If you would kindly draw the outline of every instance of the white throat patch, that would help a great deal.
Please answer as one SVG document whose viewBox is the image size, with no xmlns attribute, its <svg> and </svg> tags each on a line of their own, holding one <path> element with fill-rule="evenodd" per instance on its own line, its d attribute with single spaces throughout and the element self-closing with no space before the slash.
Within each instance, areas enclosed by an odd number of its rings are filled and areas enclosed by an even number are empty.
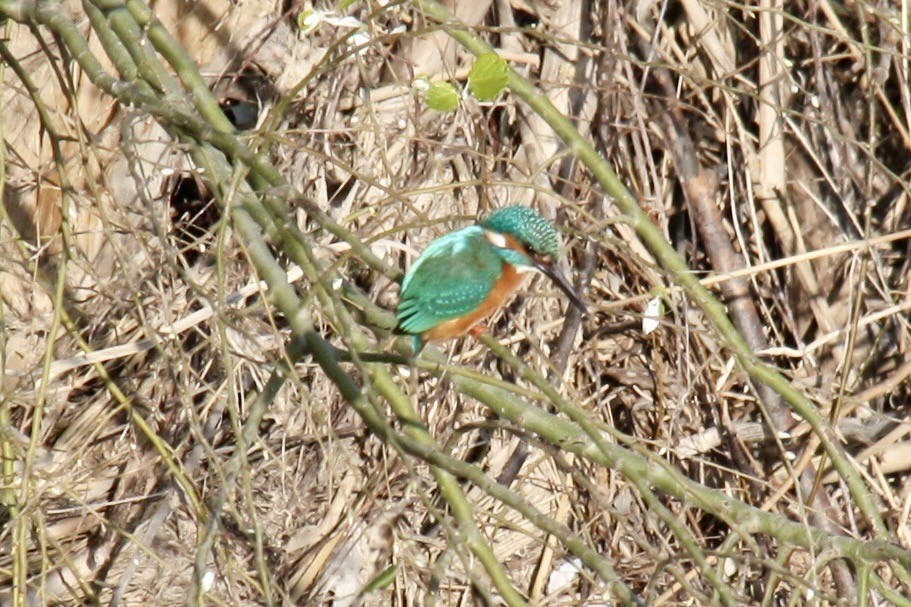
<svg viewBox="0 0 911 607">
<path fill-rule="evenodd" d="M 523 265 L 521 266 L 515 266 L 515 271 L 519 274 L 533 273 L 534 272 L 544 274 L 537 266 L 531 265 Z"/>
</svg>

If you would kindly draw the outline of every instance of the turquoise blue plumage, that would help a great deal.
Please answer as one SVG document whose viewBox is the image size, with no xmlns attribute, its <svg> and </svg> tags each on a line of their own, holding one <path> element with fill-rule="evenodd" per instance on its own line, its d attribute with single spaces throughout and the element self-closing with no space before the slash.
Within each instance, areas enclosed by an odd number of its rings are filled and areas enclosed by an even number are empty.
<svg viewBox="0 0 911 607">
<path fill-rule="evenodd" d="M 483 227 L 498 233 L 511 235 L 526 246 L 530 252 L 556 260 L 559 255 L 560 244 L 557 232 L 553 225 L 532 208 L 518 205 L 512 205 L 499 210 L 493 213 L 486 219 L 479 224 Z"/>
<path fill-rule="evenodd" d="M 417 335 L 430 329 L 442 322 L 463 316 L 478 307 L 485 299 L 502 272 L 503 259 L 485 238 L 483 228 L 479 226 L 470 226 L 443 236 L 432 242 L 408 271 L 403 281 L 397 314 L 400 331 Z"/>
</svg>

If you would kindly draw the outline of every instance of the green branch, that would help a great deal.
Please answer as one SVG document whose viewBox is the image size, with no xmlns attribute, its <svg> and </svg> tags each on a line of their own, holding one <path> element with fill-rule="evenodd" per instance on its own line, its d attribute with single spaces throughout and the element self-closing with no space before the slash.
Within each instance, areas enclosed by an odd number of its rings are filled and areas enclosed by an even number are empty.
<svg viewBox="0 0 911 607">
<path fill-rule="evenodd" d="M 857 472 L 842 452 L 839 439 L 835 437 L 815 407 L 778 372 L 758 358 L 727 315 L 725 306 L 705 288 L 655 224 L 639 206 L 636 200 L 609 165 L 589 142 L 585 140 L 568 118 L 558 111 L 546 96 L 513 69 L 508 69 L 508 85 L 510 90 L 548 123 L 569 149 L 591 172 L 606 194 L 614 198 L 629 223 L 653 253 L 660 264 L 699 306 L 732 351 L 743 369 L 752 378 L 770 387 L 783 397 L 820 438 L 826 453 L 836 470 L 845 481 L 857 505 L 874 528 L 878 539 L 888 540 L 891 536 L 881 517 L 878 506 Z M 444 24 L 447 33 L 475 55 L 494 52 L 493 48 L 467 31 L 464 25 L 457 22 L 443 6 L 433 0 L 416 0 L 416 5 L 430 18 Z"/>
</svg>

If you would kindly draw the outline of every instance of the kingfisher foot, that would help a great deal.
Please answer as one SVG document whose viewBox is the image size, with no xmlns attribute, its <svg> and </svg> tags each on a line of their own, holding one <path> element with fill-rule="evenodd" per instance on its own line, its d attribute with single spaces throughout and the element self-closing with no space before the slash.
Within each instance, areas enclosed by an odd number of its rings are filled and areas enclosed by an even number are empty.
<svg viewBox="0 0 911 607">
<path fill-rule="evenodd" d="M 469 329 L 469 334 L 476 339 L 480 338 L 482 334 L 486 333 L 488 331 L 488 327 L 483 324 L 477 324 Z"/>
</svg>

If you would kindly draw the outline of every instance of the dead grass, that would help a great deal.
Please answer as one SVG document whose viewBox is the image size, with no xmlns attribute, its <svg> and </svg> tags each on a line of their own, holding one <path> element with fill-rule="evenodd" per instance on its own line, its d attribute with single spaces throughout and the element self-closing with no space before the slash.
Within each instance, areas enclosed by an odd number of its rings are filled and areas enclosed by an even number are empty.
<svg viewBox="0 0 911 607">
<path fill-rule="evenodd" d="M 485 572 L 464 546 L 428 465 L 377 440 L 317 364 L 304 357 L 263 412 L 254 403 L 282 359 L 291 331 L 261 290 L 240 238 L 192 175 L 183 147 L 137 109 L 114 112 L 82 75 L 62 79 L 29 30 L 12 25 L 7 48 L 24 69 L 4 71 L 5 213 L 0 226 L 3 344 L 0 596 L 6 604 L 197 604 L 464 605 L 498 601 Z M 908 421 L 910 375 L 908 201 L 911 36 L 899 4 L 849 5 L 762 2 L 759 8 L 732 4 L 498 3 L 459 2 L 457 12 L 534 80 L 602 153 L 691 267 L 713 284 L 748 341 L 815 403 L 860 471 L 895 544 L 909 548 Z M 533 204 L 561 225 L 570 275 L 578 278 L 593 312 L 579 326 L 556 290 L 534 281 L 491 327 L 491 332 L 593 419 L 634 438 L 635 448 L 658 454 L 689 478 L 785 518 L 864 540 L 876 535 L 806 425 L 770 392 L 754 388 L 700 310 L 673 286 L 616 208 L 538 117 L 509 94 L 491 105 L 465 98 L 454 114 L 429 111 L 410 89 L 413 74 L 464 78 L 467 55 L 408 5 L 350 7 L 372 41 L 361 53 L 339 41 L 352 30 L 326 22 L 307 36 L 296 31 L 297 7 L 211 1 L 193 7 L 155 6 L 221 96 L 261 103 L 260 140 L 290 183 L 391 266 L 404 269 L 432 239 L 506 203 Z M 602 555 L 647 605 L 724 604 L 851 604 L 863 582 L 857 570 L 765 534 L 738 536 L 729 519 L 666 495 L 645 491 L 630 479 L 525 431 L 426 371 L 389 367 L 435 439 L 451 456 L 475 463 Z M 560 587 L 555 570 L 572 571 L 565 547 L 479 487 L 463 483 L 477 523 L 516 588 L 540 605 L 608 604 L 612 596 L 587 568 Z M 394 308 L 397 288 L 290 200 L 292 218 L 313 238 L 315 257 L 383 308 Z M 454 365 L 520 386 L 531 400 L 537 389 L 483 345 L 469 339 L 445 345 Z M 338 316 L 297 273 L 294 280 L 319 333 L 340 347 Z M 909 592 L 899 573 L 880 562 L 866 604 L 897 602 Z M 645 304 L 664 287 L 666 311 L 655 333 L 640 330 Z M 42 126 L 22 75 L 30 75 L 53 123 Z M 376 327 L 370 350 L 391 351 L 390 338 Z M 65 142 L 57 163 L 51 141 Z M 359 385 L 372 381 L 351 367 Z"/>
</svg>

